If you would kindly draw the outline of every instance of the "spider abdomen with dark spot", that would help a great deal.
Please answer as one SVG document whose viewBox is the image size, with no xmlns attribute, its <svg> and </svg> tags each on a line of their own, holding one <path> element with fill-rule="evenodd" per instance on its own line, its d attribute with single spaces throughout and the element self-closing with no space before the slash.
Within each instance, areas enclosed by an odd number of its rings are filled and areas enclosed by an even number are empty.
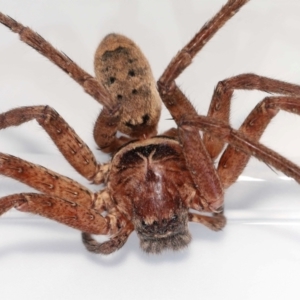
<svg viewBox="0 0 300 300">
<path fill-rule="evenodd" d="M 161 104 L 161 100 L 157 90 L 150 66 L 147 60 L 136 44 L 126 37 L 118 34 L 109 34 L 101 42 L 96 52 L 94 64 L 96 77 L 116 100 L 120 102 L 122 109 L 122 119 L 119 125 L 118 130 L 131 136 L 139 137 L 147 132 L 150 136 L 156 134 L 156 125 L 160 116 Z M 145 120 L 145 115 L 148 118 Z"/>
</svg>

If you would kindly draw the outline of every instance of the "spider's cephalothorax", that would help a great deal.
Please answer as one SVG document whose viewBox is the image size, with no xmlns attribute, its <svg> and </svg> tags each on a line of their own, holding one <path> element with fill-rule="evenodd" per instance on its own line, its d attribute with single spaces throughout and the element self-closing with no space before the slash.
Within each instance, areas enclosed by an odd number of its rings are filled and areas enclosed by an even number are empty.
<svg viewBox="0 0 300 300">
<path fill-rule="evenodd" d="M 187 222 L 197 222 L 217 231 L 225 226 L 226 221 L 222 211 L 225 189 L 235 182 L 245 167 L 251 155 L 300 182 L 300 168 L 275 152 L 259 143 L 259 139 L 272 118 L 281 110 L 300 115 L 300 86 L 252 74 L 242 74 L 219 82 L 214 92 L 207 116 L 198 115 L 194 108 L 176 84 L 175 80 L 191 62 L 193 58 L 217 32 L 248 0 L 228 0 L 216 15 L 204 25 L 191 41 L 174 57 L 156 84 L 148 63 L 141 51 L 132 41 L 122 35 L 110 34 L 100 43 L 95 56 L 95 78 L 83 70 L 64 54 L 58 51 L 39 35 L 11 18 L 0 13 L 0 22 L 20 35 L 21 39 L 66 72 L 103 106 L 94 128 L 94 137 L 99 148 L 112 154 L 111 162 L 99 164 L 88 147 L 55 110 L 48 106 L 20 107 L 0 114 L 0 129 L 21 124 L 34 119 L 42 126 L 67 160 L 82 176 L 96 184 L 104 184 L 104 189 L 94 193 L 77 182 L 43 167 L 0 152 L 0 174 L 11 177 L 35 188 L 40 193 L 19 193 L 0 198 L 0 215 L 12 208 L 41 215 L 81 230 L 84 244 L 88 250 L 97 253 L 108 254 L 122 247 L 132 231 L 136 231 L 140 239 L 141 248 L 148 253 L 159 253 L 165 249 L 178 250 L 188 245 L 191 239 Z M 230 101 L 235 89 L 261 90 L 278 96 L 266 97 L 253 109 L 238 130 L 232 129 L 229 124 Z M 155 136 L 160 115 L 161 100 L 168 109 L 177 125 L 159 136 Z M 92 234 L 109 236 L 109 240 L 101 243 L 93 239 Z M 118 131 L 128 135 L 118 137 Z M 216 168 L 214 160 L 220 158 Z"/>
<path fill-rule="evenodd" d="M 134 142 L 129 144 L 120 150 L 114 157 L 111 164 L 111 170 L 108 179 L 108 186 L 111 196 L 120 208 L 124 202 L 129 203 L 125 207 L 123 213 L 129 216 L 141 241 L 141 247 L 147 252 L 157 253 L 165 248 L 174 249 L 179 249 L 187 245 L 190 240 L 190 235 L 188 231 L 188 207 L 191 200 L 195 197 L 196 193 L 192 180 L 187 169 L 180 145 L 177 141 L 164 137 L 151 138 L 146 142 Z"/>
</svg>

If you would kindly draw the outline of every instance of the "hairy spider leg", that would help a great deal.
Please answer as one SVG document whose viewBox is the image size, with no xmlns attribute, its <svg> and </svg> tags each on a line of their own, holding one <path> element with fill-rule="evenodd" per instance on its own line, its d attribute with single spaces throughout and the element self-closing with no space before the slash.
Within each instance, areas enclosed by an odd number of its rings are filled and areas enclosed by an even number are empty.
<svg viewBox="0 0 300 300">
<path fill-rule="evenodd" d="M 282 81 L 277 80 L 253 74 L 242 74 L 220 81 L 217 85 L 214 91 L 208 113 L 209 117 L 229 123 L 230 111 L 232 96 L 235 90 L 257 90 L 274 94 L 292 96 L 300 96 L 300 86 Z M 211 157 L 215 159 L 220 153 L 225 145 L 223 141 L 213 139 L 208 133 L 205 133 L 203 137 L 204 143 Z M 255 134 L 255 130 L 263 131 L 263 126 L 259 130 L 257 126 L 256 129 L 251 130 L 251 135 Z M 240 130 L 245 131 L 245 128 Z M 263 125 L 267 127 L 267 124 Z"/>
<path fill-rule="evenodd" d="M 98 180 L 99 184 L 103 179 L 98 179 L 101 167 L 97 162 L 92 152 L 84 142 L 57 112 L 52 108 L 48 106 L 30 106 L 28 107 L 22 107 L 10 110 L 10 111 L 0 114 L 0 130 L 12 126 L 18 126 L 28 121 L 35 120 L 39 123 L 48 134 L 66 159 L 74 168 L 77 172 L 89 180 Z"/>
<path fill-rule="evenodd" d="M 250 0 L 229 0 L 212 19 L 205 23 L 198 33 L 189 42 L 184 48 L 179 51 L 169 64 L 162 75 L 159 79 L 158 83 L 159 89 L 161 95 L 165 93 L 170 93 L 173 87 L 174 81 L 192 62 L 192 60 L 195 56 L 206 44 L 223 25 L 235 15 L 242 6 L 246 4 Z"/>
</svg>

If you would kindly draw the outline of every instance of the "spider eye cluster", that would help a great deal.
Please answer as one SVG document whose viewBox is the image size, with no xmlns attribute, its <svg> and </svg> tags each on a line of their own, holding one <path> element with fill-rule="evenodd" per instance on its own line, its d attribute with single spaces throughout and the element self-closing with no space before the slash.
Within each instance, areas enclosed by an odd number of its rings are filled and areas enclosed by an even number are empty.
<svg viewBox="0 0 300 300">
<path fill-rule="evenodd" d="M 174 231 L 178 225 L 177 223 L 178 217 L 178 215 L 174 214 L 171 218 L 167 219 L 168 218 L 164 218 L 161 220 L 154 220 L 151 224 L 147 224 L 144 220 L 141 221 L 142 229 L 143 233 L 146 234 L 152 234 L 150 235 L 161 234 L 161 235 L 165 234 L 170 231 Z"/>
<path fill-rule="evenodd" d="M 183 248 L 187 246 L 190 242 L 191 238 L 187 225 L 187 213 L 182 211 L 181 210 L 180 214 L 175 214 L 168 218 L 156 219 L 151 222 L 147 222 L 147 220 L 142 220 L 140 221 L 136 220 L 135 224 L 135 228 L 137 232 L 140 239 L 140 245 L 143 250 L 148 253 L 160 253 L 163 251 L 168 249 L 173 250 L 178 250 Z"/>
</svg>

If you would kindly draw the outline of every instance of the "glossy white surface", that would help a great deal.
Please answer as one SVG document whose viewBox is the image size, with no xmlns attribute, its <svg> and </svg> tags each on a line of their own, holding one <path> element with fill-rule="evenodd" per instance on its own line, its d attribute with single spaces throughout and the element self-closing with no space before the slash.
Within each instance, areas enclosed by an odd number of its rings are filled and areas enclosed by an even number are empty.
<svg viewBox="0 0 300 300">
<path fill-rule="evenodd" d="M 158 256 L 145 255 L 139 248 L 137 236 L 133 234 L 122 250 L 108 257 L 93 255 L 84 249 L 77 231 L 44 219 L 12 211 L 0 218 L 0 265 L 1 299 L 179 299 L 195 297 L 206 299 L 298 299 L 298 285 L 300 270 L 300 188 L 293 180 L 288 180 L 279 173 L 272 172 L 268 167 L 254 160 L 249 165 L 238 183 L 228 190 L 225 205 L 229 223 L 223 232 L 216 233 L 196 224 L 191 225 L 193 240 L 189 248 L 179 253 L 166 252 Z M 0 4 L 0 10 L 37 31 L 89 72 L 93 72 L 93 53 L 100 39 L 110 32 L 120 32 L 132 38 L 139 44 L 151 63 L 157 79 L 171 58 L 218 9 L 226 1 L 216 0 L 112 1 L 2 0 Z M 300 2 L 292 0 L 251 0 L 202 51 L 193 64 L 177 81 L 192 101 L 200 113 L 205 114 L 214 88 L 218 81 L 237 74 L 251 72 L 293 82 L 300 82 Z M 92 138 L 92 126 L 100 108 L 98 104 L 88 96 L 67 76 L 34 51 L 20 42 L 15 34 L 0 25 L 0 112 L 17 106 L 47 104 L 55 108 L 87 143 L 102 162 L 109 158 L 98 153 Z M 1 151 L 13 154 L 53 169 L 88 185 L 61 157 L 49 138 L 36 123 L 32 123 L 0 132 Z M 261 139 L 264 143 L 288 157 L 299 163 L 300 140 L 299 135 L 300 117 L 280 112 Z M 247 114 L 265 94 L 254 92 L 238 92 L 235 97 L 232 110 L 232 124 L 236 129 Z M 4 177 L 0 177 L 0 196 L 30 190 L 24 186 Z M 172 127 L 172 122 L 167 120 L 168 114 L 164 110 L 160 130 Z"/>
</svg>

